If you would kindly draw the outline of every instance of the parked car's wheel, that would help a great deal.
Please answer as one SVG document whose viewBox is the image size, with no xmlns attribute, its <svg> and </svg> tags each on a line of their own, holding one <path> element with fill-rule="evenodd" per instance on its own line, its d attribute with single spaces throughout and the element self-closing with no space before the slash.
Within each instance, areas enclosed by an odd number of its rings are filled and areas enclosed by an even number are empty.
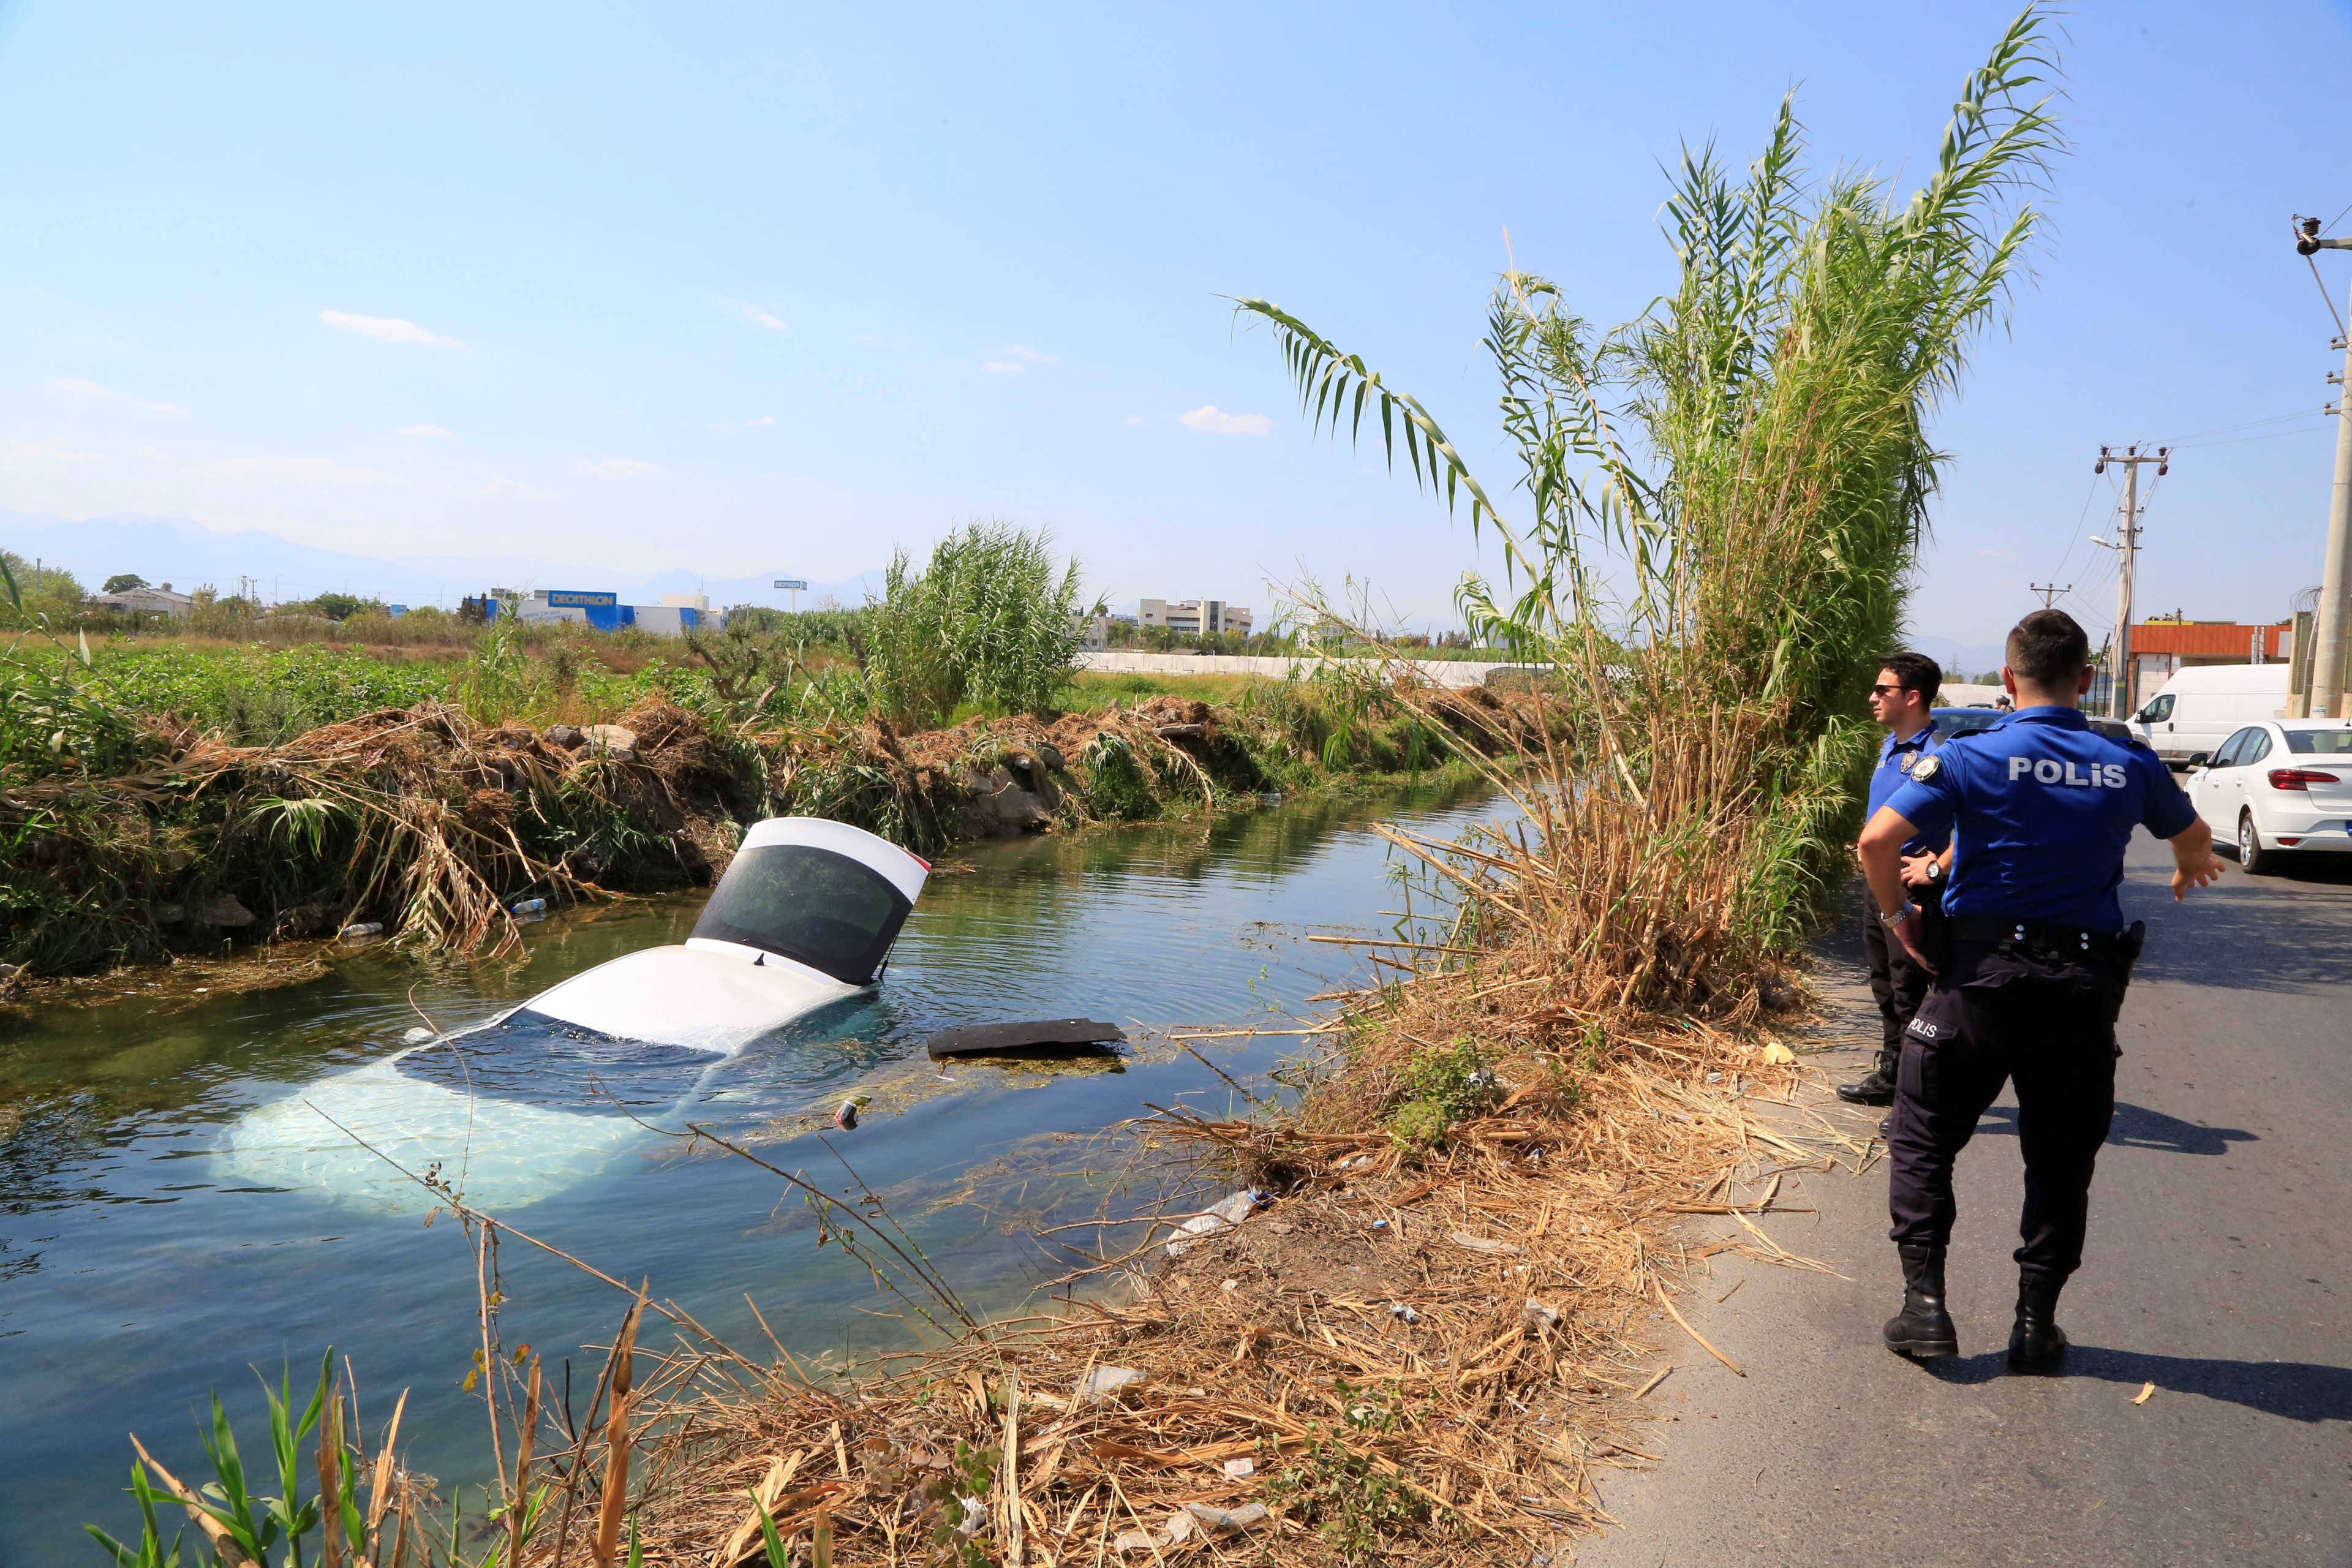
<svg viewBox="0 0 2352 1568">
<path fill-rule="evenodd" d="M 2242 870 L 2251 875 L 2272 874 L 2278 870 L 2284 852 L 2262 847 L 2250 809 L 2242 811 L 2237 830 L 2238 856 Z"/>
</svg>

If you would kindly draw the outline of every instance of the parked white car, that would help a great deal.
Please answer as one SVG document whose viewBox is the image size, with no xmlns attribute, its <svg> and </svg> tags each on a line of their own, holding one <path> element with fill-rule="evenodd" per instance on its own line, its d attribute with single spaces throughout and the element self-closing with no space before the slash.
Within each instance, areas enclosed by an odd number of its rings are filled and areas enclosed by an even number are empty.
<svg viewBox="0 0 2352 1568">
<path fill-rule="evenodd" d="M 2218 753 L 2223 742 L 2246 725 L 2286 717 L 2291 667 L 2282 661 L 2265 664 L 2197 667 L 2179 670 L 2131 717 L 2130 731 L 2172 766 L 2181 768 L 2195 752 Z"/>
<path fill-rule="evenodd" d="M 2277 869 L 2283 855 L 2313 852 L 2352 853 L 2352 719 L 2274 720 L 2241 727 L 2209 755 L 2201 752 L 2191 756 L 2187 789 L 2199 813 L 2220 840 L 2236 842 L 2242 868 L 2257 874 Z"/>
</svg>

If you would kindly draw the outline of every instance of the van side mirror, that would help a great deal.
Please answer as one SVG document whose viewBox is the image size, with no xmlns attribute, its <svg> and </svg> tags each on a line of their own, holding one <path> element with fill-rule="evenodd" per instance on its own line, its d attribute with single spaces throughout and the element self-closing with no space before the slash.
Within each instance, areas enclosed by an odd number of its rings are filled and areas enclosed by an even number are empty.
<svg viewBox="0 0 2352 1568">
<path fill-rule="evenodd" d="M 2210 752 L 2200 751 L 2191 753 L 2188 758 L 2186 763 L 2187 768 L 2192 771 L 2202 769 L 2209 766 L 2211 754 Z"/>
</svg>

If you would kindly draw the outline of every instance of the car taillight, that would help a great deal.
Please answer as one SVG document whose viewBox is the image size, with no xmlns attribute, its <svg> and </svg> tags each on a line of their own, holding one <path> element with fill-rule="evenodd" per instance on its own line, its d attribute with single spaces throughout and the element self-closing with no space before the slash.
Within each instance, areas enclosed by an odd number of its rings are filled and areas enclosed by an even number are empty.
<svg viewBox="0 0 2352 1568">
<path fill-rule="evenodd" d="M 2286 768 L 2270 770 L 2267 775 L 2270 785 L 2276 790 L 2305 792 L 2313 784 L 2332 784 L 2340 782 L 2338 775 L 2329 773 L 2303 769 Z"/>
</svg>

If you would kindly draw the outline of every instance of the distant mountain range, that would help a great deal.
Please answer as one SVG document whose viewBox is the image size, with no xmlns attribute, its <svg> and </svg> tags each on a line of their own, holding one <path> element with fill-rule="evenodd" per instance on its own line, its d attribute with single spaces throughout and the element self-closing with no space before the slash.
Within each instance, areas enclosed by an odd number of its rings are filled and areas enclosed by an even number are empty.
<svg viewBox="0 0 2352 1568">
<path fill-rule="evenodd" d="M 1903 642 L 1900 646 L 1926 654 L 1936 659 L 1942 668 L 1948 681 L 1965 682 L 1980 674 L 2000 669 L 2004 662 L 2005 651 L 2000 645 L 1967 645 L 1949 638 L 1919 635 Z"/>
<path fill-rule="evenodd" d="M 793 596 L 772 585 L 785 571 L 738 578 L 704 577 L 681 567 L 649 574 L 611 574 L 530 558 L 462 558 L 425 554 L 396 562 L 304 545 L 262 531 L 220 531 L 181 519 L 122 516 L 78 521 L 0 509 L 0 548 L 68 571 L 93 592 L 110 576 L 128 572 L 185 592 L 206 583 L 226 593 L 236 591 L 240 576 L 254 578 L 264 601 L 304 599 L 330 590 L 408 605 L 446 604 L 494 586 L 521 589 L 561 587 L 614 591 L 625 603 L 656 603 L 662 594 L 705 593 L 718 608 L 749 604 L 789 607 Z M 881 593 L 883 572 L 879 567 L 844 582 L 814 583 L 797 597 L 802 609 L 828 595 L 848 605 Z"/>
</svg>

